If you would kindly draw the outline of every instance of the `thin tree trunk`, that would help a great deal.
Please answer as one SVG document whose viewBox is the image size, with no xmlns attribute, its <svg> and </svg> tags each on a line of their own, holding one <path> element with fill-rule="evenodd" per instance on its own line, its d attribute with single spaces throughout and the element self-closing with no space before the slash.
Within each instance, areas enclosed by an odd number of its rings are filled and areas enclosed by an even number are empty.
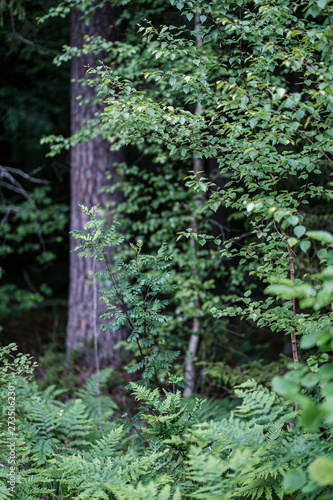
<svg viewBox="0 0 333 500">
<path fill-rule="evenodd" d="M 199 341 L 199 337 L 201 326 L 199 316 L 195 316 L 192 321 L 192 332 L 189 340 L 185 362 L 185 380 L 187 384 L 183 392 L 183 397 L 191 396 L 194 392 L 196 376 L 194 361 L 198 349 Z M 202 159 L 193 158 L 193 169 L 195 174 L 196 174 L 204 169 L 204 163 Z M 200 4 L 197 4 L 198 9 L 195 15 L 195 29 L 199 29 L 201 25 L 200 20 Z M 198 222 L 196 214 L 194 212 L 191 226 L 194 233 L 198 234 Z M 195 109 L 195 115 L 201 115 L 203 108 L 198 100 Z M 203 40 L 198 34 L 196 37 L 196 45 L 201 46 L 203 45 Z M 196 310 L 199 311 L 200 307 L 200 301 L 198 296 L 194 302 Z M 197 267 L 195 263 L 192 268 L 193 275 L 197 275 Z M 195 252 L 195 243 L 192 239 L 193 252 Z M 197 205 L 199 200 L 195 201 Z"/>
<path fill-rule="evenodd" d="M 110 201 L 110 194 L 100 194 L 100 189 L 108 183 L 105 174 L 107 170 L 111 173 L 113 183 L 117 176 L 115 164 L 123 160 L 123 151 L 111 152 L 109 143 L 98 136 L 96 139 L 78 144 L 71 150 L 71 211 L 70 230 L 81 230 L 87 220 L 78 204 L 82 204 L 89 207 Z M 93 287 L 87 282 L 92 280 L 92 260 L 81 258 L 72 250 L 76 245 L 74 238 L 70 236 L 70 273 L 69 310 L 67 336 L 67 350 L 68 356 L 75 350 L 84 351 L 85 360 L 91 364 L 93 360 L 94 328 Z M 85 121 L 94 117 L 96 111 L 95 90 L 87 85 L 82 86 L 77 80 L 86 78 L 86 66 L 96 66 L 98 60 L 103 58 L 103 52 L 97 56 L 91 54 L 73 58 L 71 72 L 72 81 L 71 88 L 71 134 L 75 133 L 81 128 Z M 71 46 L 82 47 L 84 40 L 84 35 L 96 36 L 100 35 L 109 40 L 117 40 L 119 31 L 113 27 L 119 11 L 107 3 L 104 7 L 95 9 L 92 14 L 88 26 L 82 18 L 82 12 L 73 10 L 71 14 Z M 99 360 L 113 359 L 114 355 L 113 347 L 118 340 L 115 335 L 100 331 L 99 336 Z M 102 321 L 99 317 L 104 311 L 102 300 L 98 300 L 97 314 L 98 322 L 97 327 L 99 332 Z M 80 105 L 77 99 L 80 95 L 91 102 L 87 105 Z M 114 193 L 112 198 L 118 203 L 121 197 L 119 193 Z M 96 265 L 97 271 L 102 268 L 99 261 Z"/>
<path fill-rule="evenodd" d="M 294 366 L 294 369 L 297 370 L 299 362 L 297 346 L 296 331 L 294 327 L 291 333 L 291 343 Z M 293 283 L 295 276 L 295 272 L 293 254 L 292 249 L 288 243 L 287 244 L 288 253 L 289 259 L 289 263 L 290 279 Z M 291 297 L 291 302 L 293 315 L 290 321 L 293 321 L 296 315 L 296 306 L 295 297 Z M 300 410 L 298 405 L 296 402 L 295 407 L 295 411 Z M 294 425 L 294 420 L 289 423 L 291 429 Z"/>
<path fill-rule="evenodd" d="M 291 333 L 291 342 L 294 365 L 294 368 L 297 369 L 299 361 L 298 354 L 297 346 L 296 331 L 294 327 Z M 295 273 L 294 263 L 292 249 L 288 243 L 287 245 L 289 260 L 290 276 L 290 280 L 293 282 L 294 281 Z M 296 304 L 294 296 L 293 298 L 292 296 L 291 300 L 293 316 L 292 315 L 292 319 L 293 321 L 296 315 Z"/>
</svg>

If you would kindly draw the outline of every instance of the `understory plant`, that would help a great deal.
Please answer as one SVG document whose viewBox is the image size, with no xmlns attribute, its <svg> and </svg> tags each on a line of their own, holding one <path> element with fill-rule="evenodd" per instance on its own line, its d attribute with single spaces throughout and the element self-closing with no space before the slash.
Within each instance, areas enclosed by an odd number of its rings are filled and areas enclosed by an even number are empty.
<svg viewBox="0 0 333 500">
<path fill-rule="evenodd" d="M 41 392 L 36 383 L 17 378 L 17 390 L 18 398 L 16 423 L 18 432 L 16 484 L 11 496 L 6 486 L 7 467 L 2 468 L 0 499 L 56 498 L 127 499 L 141 498 L 154 499 L 272 498 L 291 499 L 325 499 L 330 497 L 332 490 L 329 468 L 332 445 L 323 435 L 323 427 L 319 433 L 305 430 L 293 404 L 250 380 L 234 390 L 241 403 L 231 414 L 216 411 L 210 416 L 209 403 L 196 413 L 187 412 L 180 393 L 168 392 L 163 398 L 163 392 L 136 384 L 134 393 L 144 404 L 143 424 L 132 433 L 117 421 L 110 422 L 103 406 L 103 430 L 99 430 L 97 414 L 90 413 L 89 400 L 91 393 L 87 382 L 87 395 L 81 390 L 81 399 L 71 399 L 64 403 L 59 400 L 59 391 L 52 387 Z M 6 465 L 6 451 L 2 459 Z"/>
<path fill-rule="evenodd" d="M 331 363 L 325 352 L 332 341 L 331 329 L 312 334 L 310 345 L 319 344 L 321 352 L 308 359 L 308 368 L 302 366 L 273 381 L 274 388 L 282 397 L 250 380 L 234 388 L 239 404 L 231 411 L 222 407 L 210 410 L 211 403 L 197 400 L 191 405 L 176 387 L 184 381 L 171 373 L 163 377 L 163 371 L 172 370 L 172 356 L 163 353 L 157 328 L 165 319 L 158 315 L 157 294 L 166 293 L 169 260 L 162 251 L 155 258 L 139 254 L 140 244 L 134 248 L 135 258 L 127 264 L 119 263 L 108 268 L 100 295 L 107 302 L 120 325 L 127 321 L 131 327 L 128 339 L 129 344 L 135 345 L 133 372 L 141 375 L 142 381 L 128 384 L 131 394 L 141 405 L 137 413 L 109 421 L 117 409 L 111 398 L 105 394 L 101 399 L 102 429 L 96 403 L 112 373 L 110 369 L 102 370 L 99 375 L 100 385 L 97 391 L 96 374 L 68 401 L 62 402 L 64 390 L 51 386 L 42 391 L 35 381 L 28 381 L 19 375 L 32 370 L 29 359 L 17 357 L 14 364 L 2 371 L 2 380 L 7 381 L 8 375 L 15 376 L 17 401 L 16 412 L 17 440 L 16 484 L 13 493 L 15 498 L 50 498 L 131 499 L 138 498 L 175 500 L 192 498 L 209 499 L 251 498 L 256 499 L 328 499 L 333 493 L 332 468 L 332 447 L 330 438 L 332 420 L 330 403 Z M 103 259 L 107 265 L 107 249 L 122 241 L 114 226 L 107 230 L 96 208 L 83 209 L 91 217 L 84 230 L 74 233 L 81 242 L 78 248 L 86 258 Z M 6 482 L 7 466 L 3 470 L 0 498 L 9 498 Z M 317 287 L 315 293 L 320 295 L 330 282 L 324 279 L 323 285 Z M 296 295 L 292 281 L 283 291 Z M 159 356 L 152 348 L 159 344 Z M 3 359 L 9 354 L 9 349 L 2 352 Z M 5 451 L 3 465 L 8 465 Z M 305 342 L 310 341 L 310 336 L 304 336 Z M 146 305 L 145 296 L 150 297 Z"/>
</svg>

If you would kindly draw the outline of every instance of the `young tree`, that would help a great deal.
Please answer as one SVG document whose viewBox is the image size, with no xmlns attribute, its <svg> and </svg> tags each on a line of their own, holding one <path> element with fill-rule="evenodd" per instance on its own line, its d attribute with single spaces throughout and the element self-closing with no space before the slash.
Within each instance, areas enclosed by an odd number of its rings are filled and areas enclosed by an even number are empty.
<svg viewBox="0 0 333 500">
<path fill-rule="evenodd" d="M 212 291 L 215 285 L 214 279 L 220 275 L 222 267 L 218 261 L 216 252 L 211 248 L 194 247 L 182 241 L 176 242 L 175 232 L 194 224 L 195 230 L 206 231 L 208 227 L 208 217 L 200 212 L 205 198 L 195 193 L 189 194 L 184 185 L 183 179 L 194 166 L 198 170 L 208 167 L 204 162 L 194 159 L 184 161 L 181 155 L 169 155 L 167 147 L 163 142 L 156 144 L 153 137 L 147 137 L 143 140 L 139 135 L 130 139 L 121 129 L 114 128 L 110 134 L 109 126 L 105 127 L 97 114 L 95 120 L 86 124 L 85 129 L 73 130 L 73 135 L 69 140 L 57 138 L 52 145 L 51 154 L 55 154 L 63 147 L 77 146 L 78 142 L 83 147 L 82 141 L 91 141 L 99 133 L 109 141 L 116 154 L 120 147 L 130 143 L 134 146 L 129 153 L 129 164 L 122 166 L 122 175 L 118 177 L 117 186 L 123 193 L 122 203 L 113 203 L 114 184 L 110 188 L 113 212 L 121 224 L 121 230 L 129 240 L 143 239 L 146 251 L 156 251 L 164 241 L 168 241 L 170 250 L 175 255 L 175 272 L 172 278 L 179 289 L 176 300 L 172 307 L 177 309 L 177 321 L 171 322 L 163 333 L 176 348 L 185 347 L 191 334 L 196 346 L 188 357 L 191 373 L 187 377 L 191 382 L 191 392 L 197 381 L 193 367 L 198 344 L 200 326 L 214 332 L 213 320 L 208 313 L 207 304 L 212 298 Z M 156 42 L 137 35 L 138 23 L 147 17 L 157 23 L 179 21 L 179 10 L 160 1 L 152 7 L 142 2 L 130 5 L 124 0 L 111 3 L 123 9 L 120 20 L 126 28 L 123 38 L 115 44 L 103 38 L 89 37 L 84 40 L 84 53 L 98 53 L 102 45 L 105 50 L 103 56 L 104 60 L 111 61 L 112 72 L 121 79 L 131 79 L 136 87 L 146 94 L 166 100 L 166 104 L 175 105 L 184 104 L 184 95 L 182 91 L 177 90 L 171 94 L 165 91 L 164 82 L 160 85 L 149 81 L 149 75 L 143 76 L 146 71 L 161 68 L 171 70 L 174 66 L 176 71 L 181 68 L 187 72 L 191 70 L 191 63 L 187 56 L 174 60 L 164 61 L 155 59 Z M 63 56 L 58 57 L 59 61 L 71 59 L 78 52 L 66 46 Z M 92 95 L 100 88 L 92 77 L 90 82 Z M 126 244 L 121 252 L 124 259 L 128 258 Z M 205 291 L 199 292 L 204 282 Z M 208 257 L 216 256 L 212 263 Z M 69 3 L 78 6 L 81 2 Z M 97 196 L 96 203 L 102 199 Z M 200 110 L 200 102 L 196 106 Z M 100 98 L 105 96 L 102 91 Z M 90 70 L 90 75 L 96 75 Z"/>
<path fill-rule="evenodd" d="M 107 96 L 103 119 L 110 132 L 115 130 L 130 142 L 144 141 L 166 145 L 170 155 L 179 155 L 185 160 L 193 156 L 197 159 L 218 159 L 220 179 L 229 181 L 222 187 L 194 171 L 188 187 L 210 195 L 205 209 L 216 211 L 219 206 L 231 207 L 241 215 L 251 229 L 247 243 L 236 238 L 224 243 L 221 254 L 224 259 L 238 259 L 243 271 L 242 279 L 235 294 L 224 299 L 233 303 L 231 308 L 210 308 L 215 317 L 236 316 L 255 323 L 259 327 L 290 335 L 294 364 L 298 365 L 297 336 L 304 332 L 304 319 L 297 312 L 294 296 L 286 304 L 262 296 L 262 284 L 280 283 L 287 279 L 302 285 L 302 272 L 308 269 L 309 231 L 319 224 L 318 217 L 309 209 L 316 199 L 326 207 L 332 197 L 332 190 L 321 185 L 332 163 L 332 100 L 331 96 L 332 76 L 331 20 L 333 8 L 325 2 L 269 2 L 257 0 L 254 4 L 240 0 L 235 3 L 205 2 L 200 9 L 198 4 L 178 2 L 177 7 L 189 21 L 193 20 L 199 7 L 201 26 L 190 30 L 185 26 L 176 31 L 173 25 L 156 28 L 152 24 L 139 28 L 147 40 L 155 42 L 155 59 L 163 60 L 158 69 L 153 68 L 145 73 L 146 79 L 169 90 L 183 92 L 186 96 L 186 105 L 168 106 L 163 98 L 152 96 L 134 87 L 134 83 L 120 78 L 101 66 L 99 73 L 103 80 L 102 92 Z M 187 57 L 192 65 L 190 69 L 166 63 Z M 203 244 L 208 237 L 193 230 L 182 235 L 192 236 Z M 193 110 L 199 99 L 206 112 L 199 116 Z M 202 36 L 204 51 L 195 45 L 193 38 L 198 35 Z M 322 228 L 330 229 L 323 217 Z M 313 36 L 319 41 L 314 45 Z"/>
</svg>

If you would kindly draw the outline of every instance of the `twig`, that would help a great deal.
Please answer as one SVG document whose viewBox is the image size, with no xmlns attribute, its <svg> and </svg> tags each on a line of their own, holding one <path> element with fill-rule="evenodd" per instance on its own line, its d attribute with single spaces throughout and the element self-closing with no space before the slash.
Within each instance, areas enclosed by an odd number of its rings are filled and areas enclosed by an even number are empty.
<svg viewBox="0 0 333 500">
<path fill-rule="evenodd" d="M 96 270 L 96 261 L 94 257 L 93 262 L 93 306 L 94 316 L 93 320 L 94 324 L 94 351 L 96 370 L 96 391 L 98 403 L 99 427 L 100 431 L 102 428 L 102 407 L 101 403 L 100 382 L 100 369 L 98 353 L 98 342 L 97 319 L 97 293 Z"/>
</svg>

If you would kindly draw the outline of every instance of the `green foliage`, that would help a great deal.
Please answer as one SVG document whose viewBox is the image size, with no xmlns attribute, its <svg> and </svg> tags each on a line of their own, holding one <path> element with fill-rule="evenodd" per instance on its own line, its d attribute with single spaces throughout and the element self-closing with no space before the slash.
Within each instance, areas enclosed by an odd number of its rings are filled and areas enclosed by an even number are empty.
<svg viewBox="0 0 333 500">
<path fill-rule="evenodd" d="M 321 182 L 332 162 L 332 103 L 331 6 L 324 3 L 311 4 L 300 2 L 238 2 L 204 2 L 200 7 L 200 26 L 155 26 L 149 22 L 139 28 L 147 45 L 152 44 L 156 67 L 144 72 L 141 79 L 124 77 L 113 68 L 101 66 L 89 72 L 100 77 L 100 96 L 104 99 L 105 107 L 101 117 L 104 123 L 103 133 L 113 137 L 113 147 L 128 144 L 167 150 L 170 157 L 186 160 L 190 158 L 217 160 L 222 186 L 213 179 L 194 171 L 187 180 L 187 187 L 203 196 L 205 209 L 216 211 L 221 205 L 239 212 L 250 229 L 250 237 L 244 244 L 237 238 L 213 237 L 224 259 L 236 259 L 245 270 L 241 283 L 241 292 L 224 297 L 233 305 L 211 308 L 214 318 L 240 317 L 272 332 L 291 335 L 294 348 L 294 362 L 298 363 L 296 349 L 297 335 L 318 332 L 319 342 L 332 344 L 327 332 L 331 327 L 331 314 L 316 314 L 331 304 L 330 247 L 332 240 L 323 217 L 321 222 L 310 213 L 314 203 L 321 203 L 325 210 L 332 197 L 332 190 Z M 299 367 L 275 382 L 278 391 L 300 407 L 304 428 L 311 432 L 305 434 L 292 409 L 282 400 L 277 403 L 275 393 L 248 387 L 245 394 L 246 404 L 236 411 L 250 419 L 248 440 L 256 443 L 256 450 L 247 448 L 246 462 L 238 462 L 237 453 L 230 458 L 231 466 L 214 457 L 214 473 L 211 483 L 206 480 L 213 468 L 202 469 L 202 453 L 194 474 L 195 480 L 206 483 L 196 497 L 207 498 L 226 489 L 225 498 L 236 490 L 236 494 L 255 498 L 277 496 L 281 498 L 291 490 L 290 481 L 294 476 L 301 497 L 322 495 L 319 485 L 312 482 L 300 465 L 306 468 L 326 447 L 316 432 L 321 422 L 320 412 L 327 412 L 326 423 L 330 418 L 329 401 L 323 399 L 331 394 L 330 369 L 322 370 L 320 363 L 330 358 L 318 358 L 319 375 L 314 375 L 310 368 L 316 364 L 316 359 L 310 359 L 308 368 Z M 311 238 L 322 242 L 328 247 L 319 253 L 314 272 L 303 257 L 312 246 Z M 176 6 L 191 23 L 198 8 L 197 4 L 179 2 Z M 212 236 L 192 229 L 181 233 L 180 237 L 191 238 L 204 245 Z M 300 297 L 304 300 L 299 307 L 314 307 L 314 313 L 300 312 L 295 300 Z M 164 97 L 168 90 L 176 93 L 180 100 L 168 103 Z M 277 294 L 277 299 L 261 297 L 260 288 L 268 286 L 267 293 Z M 263 445 L 264 428 L 275 443 Z M 302 275 L 311 273 L 316 285 L 307 284 Z M 205 110 L 199 114 L 193 112 L 198 99 Z M 154 404 L 154 395 L 150 392 L 145 401 Z M 203 46 L 195 43 L 196 35 L 203 39 Z M 155 90 L 145 89 L 143 82 L 149 83 Z M 232 474 L 223 474 L 230 469 L 235 472 L 232 485 Z M 247 288 L 246 282 L 251 280 L 254 286 Z M 292 471 L 282 483 L 288 469 Z M 245 477 L 240 476 L 240 464 Z"/>
<path fill-rule="evenodd" d="M 1 257 L 5 258 L 11 255 L 21 255 L 26 256 L 26 268 L 23 273 L 28 284 L 28 290 L 19 287 L 9 279 L 6 272 L 2 269 L 2 286 L 0 287 L 1 301 L 0 315 L 2 319 L 9 315 L 14 315 L 30 309 L 52 294 L 50 287 L 43 281 L 36 286 L 31 281 L 29 274 L 29 269 L 34 264 L 41 270 L 47 269 L 56 256 L 49 248 L 62 241 L 61 233 L 67 225 L 67 207 L 63 204 L 54 204 L 49 194 L 50 186 L 41 186 L 28 193 L 22 189 L 25 200 L 16 203 L 12 207 L 12 203 L 9 199 L 0 209 L 6 221 L 1 228 Z M 13 180 L 13 187 L 18 185 Z"/>
<path fill-rule="evenodd" d="M 76 391 L 76 395 L 84 402 L 86 408 L 87 414 L 89 418 L 98 421 L 98 416 L 97 403 L 96 386 L 97 382 L 96 381 L 97 375 L 95 374 L 91 376 L 83 387 Z M 101 394 L 100 398 L 101 402 L 101 407 L 103 416 L 107 419 L 112 415 L 117 408 L 117 406 L 113 400 L 107 395 Z M 106 368 L 100 371 L 99 378 L 99 385 L 101 391 L 106 387 L 107 383 L 111 376 L 113 370 L 109 368 Z"/>
<path fill-rule="evenodd" d="M 163 24 L 140 20 L 141 43 L 133 43 L 133 33 L 120 43 L 103 47 L 109 50 L 109 64 L 90 69 L 92 85 L 97 86 L 104 111 L 68 141 L 55 136 L 45 140 L 53 143 L 51 155 L 99 132 L 116 148 L 126 145 L 153 161 L 141 169 L 140 161 L 120 167 L 128 174 L 123 188 L 128 198 L 120 207 L 129 218 L 124 227 L 133 251 L 129 251 L 114 225 L 108 228 L 96 207 L 83 209 L 90 219 L 83 231 L 74 231 L 82 257 L 103 261 L 106 270 L 100 274 L 102 298 L 108 306 L 112 328 L 128 325 L 128 345 L 134 356 L 127 370 L 142 380 L 128 385 L 141 407 L 135 416 L 128 415 L 127 426 L 114 425 L 106 417 L 115 408 L 106 396 L 104 430 L 97 431 L 94 378 L 78 393 L 82 398 L 59 402 L 54 386 L 41 392 L 35 384 L 21 383 L 20 439 L 26 443 L 16 495 L 23 499 L 34 484 L 32 499 L 57 496 L 61 498 L 244 499 L 324 499 L 333 496 L 332 481 L 332 311 L 332 242 L 327 213 L 333 194 L 327 179 L 332 160 L 332 9 L 332 3 L 276 0 L 181 2 L 173 1 Z M 264 387 L 248 377 L 261 367 L 249 363 L 242 374 L 240 362 L 234 371 L 220 360 L 201 363 L 208 368 L 208 374 L 233 387 L 239 406 L 228 405 L 213 419 L 211 410 L 198 400 L 187 406 L 176 387 L 183 380 L 172 372 L 180 343 L 170 331 L 172 308 L 175 314 L 174 332 L 195 317 L 213 314 L 203 325 L 204 333 L 214 321 L 211 338 L 226 325 L 225 318 L 266 331 L 268 342 L 275 336 L 291 336 L 294 362 L 283 376 L 279 373 L 270 386 L 269 375 L 276 375 L 269 363 L 261 378 L 269 387 Z M 232 218 L 243 224 L 245 233 L 227 238 L 223 224 L 218 224 L 220 234 L 213 234 L 208 222 L 215 211 L 233 209 Z M 166 244 L 155 255 L 145 254 L 142 237 L 156 233 L 148 248 L 158 247 L 175 230 L 179 232 L 179 242 L 170 244 L 175 254 L 175 270 L 171 269 Z M 67 14 L 74 5 L 90 13 L 91 2 L 66 2 L 50 11 L 50 16 Z M 229 284 L 220 294 L 218 277 L 228 276 L 220 263 L 229 262 Z M 97 53 L 101 39 L 87 39 L 85 50 Z M 110 253 L 122 245 L 122 260 L 111 265 Z M 69 60 L 78 50 L 68 47 L 58 62 Z M 190 169 L 186 182 L 190 195 L 178 184 Z M 194 166 L 194 160 L 206 160 L 201 173 Z M 176 283 L 178 287 L 170 306 L 166 301 Z M 179 10 L 183 24 L 170 22 Z M 144 223 L 138 213 L 141 209 L 149 223 Z M 132 10 L 128 7 L 122 18 L 126 20 Z M 302 359 L 297 359 L 299 337 Z M 127 7 L 127 0 L 115 2 Z M 139 1 L 138 13 L 145 9 Z M 158 2 L 155 12 L 163 12 Z M 209 169 L 209 161 L 218 165 Z"/>
<path fill-rule="evenodd" d="M 23 453 L 17 459 L 23 470 L 17 473 L 17 484 L 14 498 L 51 498 L 56 495 L 64 499 L 75 498 L 108 499 L 113 497 L 123 499 L 139 498 L 166 499 L 171 500 L 197 498 L 205 499 L 222 498 L 285 498 L 291 493 L 297 492 L 300 499 L 324 498 L 331 494 L 331 443 L 318 433 L 305 432 L 300 418 L 292 405 L 287 405 L 284 399 L 253 381 L 249 381 L 234 389 L 241 404 L 228 415 L 208 420 L 208 414 L 202 416 L 205 420 L 199 423 L 202 402 L 197 401 L 190 411 L 183 404 L 180 392 L 160 392 L 158 388 L 152 389 L 133 383 L 134 396 L 143 403 L 142 424 L 129 441 L 123 426 L 104 422 L 105 430 L 97 431 L 98 418 L 89 421 L 89 402 L 94 385 L 92 380 L 87 382 L 88 402 L 76 399 L 63 403 L 57 399 L 63 391 L 51 387 L 41 392 L 36 383 L 18 379 L 17 421 Z M 100 379 L 106 380 L 111 373 L 107 369 Z M 6 498 L 6 488 L 2 482 L 2 498 Z M 29 371 L 29 363 L 23 371 Z"/>
<path fill-rule="evenodd" d="M 39 143 L 42 133 L 67 132 L 68 105 L 62 97 L 67 90 L 68 68 L 55 69 L 51 62 L 66 38 L 67 25 L 63 23 L 49 23 L 43 27 L 38 26 L 35 20 L 36 14 L 47 8 L 46 3 L 35 0 L 0 0 L 0 29 L 2 69 L 0 79 L 1 94 L 0 105 L 1 192 L 0 269 L 1 280 L 0 291 L 0 315 L 2 326 L 6 327 L 10 320 L 33 308 L 50 299 L 53 291 L 59 294 L 59 285 L 67 274 L 58 257 L 56 274 L 52 265 L 64 246 L 68 216 L 66 184 L 60 185 L 58 171 L 55 163 L 45 159 L 45 150 Z M 7 342 L 11 338 L 6 329 Z M 46 268 L 49 274 L 45 279 Z"/>
<path fill-rule="evenodd" d="M 137 245 L 130 244 L 134 252 L 134 257 L 129 263 L 117 262 L 112 265 L 106 252 L 106 248 L 120 245 L 123 241 L 123 237 L 117 235 L 115 224 L 106 230 L 104 220 L 98 216 L 97 207 L 90 209 L 83 207 L 84 212 L 91 218 L 85 226 L 86 232 L 78 231 L 71 232 L 75 238 L 83 240 L 81 244 L 77 246 L 75 250 L 81 250 L 80 256 L 86 258 L 93 258 L 104 262 L 106 271 L 97 273 L 107 281 L 101 291 L 102 299 L 106 304 L 109 312 L 102 316 L 108 319 L 114 319 L 110 326 L 103 326 L 103 328 L 117 329 L 127 324 L 130 330 L 127 342 L 139 350 L 139 359 L 128 368 L 129 373 L 134 373 L 140 370 L 144 381 L 152 381 L 156 384 L 158 380 L 159 372 L 168 370 L 179 353 L 166 349 L 163 341 L 159 336 L 159 327 L 170 319 L 170 315 L 160 313 L 168 305 L 166 300 L 160 297 L 171 292 L 168 280 L 170 276 L 169 267 L 170 258 L 166 254 L 166 244 L 162 245 L 156 256 L 145 255 L 141 254 L 142 242 L 138 240 Z M 106 284 L 110 284 L 107 289 Z"/>
<path fill-rule="evenodd" d="M 305 323 L 293 310 L 290 301 L 284 304 L 262 297 L 262 281 L 275 288 L 292 275 L 298 287 L 303 285 L 303 275 L 311 270 L 309 256 L 311 232 L 319 224 L 323 232 L 327 227 L 326 209 L 332 197 L 330 186 L 324 180 L 331 164 L 330 151 L 332 147 L 331 98 L 332 71 L 330 5 L 280 1 L 270 2 L 205 2 L 200 5 L 199 21 L 194 23 L 198 5 L 190 2 L 172 2 L 161 23 L 154 23 L 154 14 L 145 22 L 142 4 L 135 10 L 142 40 L 128 33 L 126 41 L 107 46 L 112 63 L 89 69 L 93 86 L 99 77 L 99 97 L 104 103 L 104 112 L 71 139 L 51 138 L 52 154 L 98 132 L 111 141 L 112 149 L 128 144 L 136 148 L 138 161 L 119 169 L 127 175 L 123 186 L 126 200 L 116 209 L 132 239 L 153 233 L 152 244 L 157 247 L 177 229 L 182 240 L 190 238 L 203 246 L 199 250 L 181 240 L 174 248 L 177 291 L 176 321 L 164 329 L 179 336 L 190 333 L 187 321 L 198 315 L 205 331 L 217 332 L 209 310 L 216 319 L 238 317 L 274 332 L 299 335 Z M 231 207 L 247 229 L 247 239 L 226 236 L 225 225 L 216 220 L 214 212 Z M 84 50 L 96 52 L 99 45 L 105 43 L 100 39 L 88 39 Z M 327 288 L 316 302 L 318 308 L 329 305 L 330 293 Z M 225 261 L 241 266 L 231 279 L 223 265 Z M 215 293 L 221 278 L 229 283 L 222 297 Z M 187 194 L 178 183 L 189 170 L 196 170 L 187 177 Z M 193 159 L 204 161 L 201 173 L 193 168 Z M 62 60 L 68 60 L 76 50 L 67 48 Z M 125 7 L 124 20 L 129 17 L 129 3 L 120 1 Z M 323 214 L 319 217 L 311 211 L 315 203 Z M 213 232 L 209 222 L 223 229 L 220 233 Z M 185 24 L 172 21 L 176 11 Z M 218 259 L 214 244 L 221 249 L 222 262 Z M 202 107 L 200 114 L 194 111 L 199 100 Z M 217 162 L 218 170 L 209 166 L 209 162 Z M 151 158 L 148 166 L 141 158 Z M 144 212 L 144 217 L 137 218 L 138 211 Z M 159 2 L 154 11 L 161 13 Z M 198 228 L 192 227 L 197 218 Z M 198 36 L 204 43 L 197 43 Z"/>
<path fill-rule="evenodd" d="M 36 366 L 31 357 L 20 353 L 16 354 L 17 348 L 16 344 L 11 344 L 0 349 L 0 406 L 1 410 L 0 427 L 0 457 L 10 467 L 16 468 L 15 457 L 10 455 L 10 446 L 14 442 L 16 454 L 21 454 L 21 459 L 22 463 L 26 463 L 26 458 L 25 441 L 22 435 L 17 436 L 17 417 L 16 410 L 18 401 L 17 396 L 17 390 L 20 379 L 23 377 L 30 379 Z M 10 497 L 10 493 L 7 487 L 8 473 L 7 469 L 0 468 L 0 499 L 6 499 Z"/>
</svg>

